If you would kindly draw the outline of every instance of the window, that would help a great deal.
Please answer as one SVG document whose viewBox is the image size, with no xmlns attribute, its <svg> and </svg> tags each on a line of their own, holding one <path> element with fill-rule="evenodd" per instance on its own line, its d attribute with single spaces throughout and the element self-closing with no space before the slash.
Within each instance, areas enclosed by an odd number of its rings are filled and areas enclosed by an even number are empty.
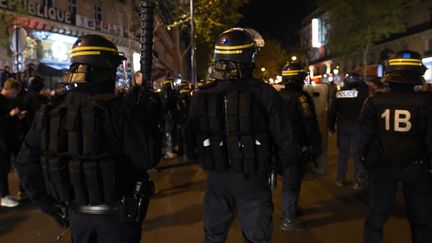
<svg viewBox="0 0 432 243">
<path fill-rule="evenodd" d="M 55 7 L 55 0 L 44 0 L 44 6 L 46 6 L 50 8 L 51 7 Z"/>
<path fill-rule="evenodd" d="M 73 17 L 74 16 L 78 13 L 78 7 L 77 0 L 69 0 L 69 10 Z"/>
<path fill-rule="evenodd" d="M 95 17 L 96 22 L 101 22 L 103 19 L 103 10 L 101 6 L 99 6 L 95 5 L 94 10 L 94 15 L 95 13 L 94 19 Z"/>
</svg>

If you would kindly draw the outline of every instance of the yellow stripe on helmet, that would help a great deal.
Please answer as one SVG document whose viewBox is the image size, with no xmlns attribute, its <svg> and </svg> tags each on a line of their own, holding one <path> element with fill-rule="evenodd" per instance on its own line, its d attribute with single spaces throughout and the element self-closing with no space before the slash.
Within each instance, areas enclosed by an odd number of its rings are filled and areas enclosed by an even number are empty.
<svg viewBox="0 0 432 243">
<path fill-rule="evenodd" d="M 416 66 L 420 66 L 424 65 L 422 63 L 406 62 L 396 62 L 394 63 L 389 63 L 390 66 L 401 65 Z"/>
<path fill-rule="evenodd" d="M 243 45 L 231 46 L 222 46 L 216 45 L 215 49 L 226 50 L 230 50 L 241 49 L 245 49 L 251 47 L 252 47 L 255 45 L 252 43 Z"/>
<path fill-rule="evenodd" d="M 219 50 L 215 50 L 215 53 L 218 54 L 228 54 L 226 55 L 233 54 L 240 54 L 244 51 L 240 50 L 226 51 Z"/>
<path fill-rule="evenodd" d="M 99 46 L 78 46 L 74 48 L 73 47 L 72 52 L 81 51 L 103 51 L 118 52 L 118 50 L 114 48 Z"/>
<path fill-rule="evenodd" d="M 290 70 L 286 71 L 282 71 L 282 75 L 285 76 L 290 76 L 299 74 L 305 72 L 302 70 Z"/>
<path fill-rule="evenodd" d="M 102 53 L 99 51 L 79 51 L 81 52 L 76 52 L 71 54 L 71 57 L 79 56 L 94 55 L 99 55 Z"/>
<path fill-rule="evenodd" d="M 420 63 L 423 61 L 419 59 L 410 59 L 406 58 L 406 59 L 401 58 L 399 59 L 391 59 L 388 61 L 389 63 L 400 62 L 409 62 Z"/>
</svg>

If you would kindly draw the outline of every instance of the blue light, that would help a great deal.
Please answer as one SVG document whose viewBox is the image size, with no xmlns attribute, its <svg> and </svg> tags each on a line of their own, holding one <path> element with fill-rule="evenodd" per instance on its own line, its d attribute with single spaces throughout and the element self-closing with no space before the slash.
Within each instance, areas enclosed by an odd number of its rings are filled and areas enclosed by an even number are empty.
<svg viewBox="0 0 432 243">
<path fill-rule="evenodd" d="M 403 58 L 411 58 L 411 55 L 408 53 L 404 53 L 403 56 Z"/>
</svg>

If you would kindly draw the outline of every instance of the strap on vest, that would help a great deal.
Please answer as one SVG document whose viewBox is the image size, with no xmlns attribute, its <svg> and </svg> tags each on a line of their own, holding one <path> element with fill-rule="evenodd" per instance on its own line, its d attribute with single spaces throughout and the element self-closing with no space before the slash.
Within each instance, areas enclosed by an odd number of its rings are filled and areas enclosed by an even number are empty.
<svg viewBox="0 0 432 243">
<path fill-rule="evenodd" d="M 78 105 L 72 105 L 67 108 L 67 113 L 65 123 L 65 129 L 67 130 L 68 138 L 68 153 L 72 155 L 81 155 L 82 142 L 81 139 L 81 125 L 79 113 L 80 111 L 80 106 Z"/>
</svg>

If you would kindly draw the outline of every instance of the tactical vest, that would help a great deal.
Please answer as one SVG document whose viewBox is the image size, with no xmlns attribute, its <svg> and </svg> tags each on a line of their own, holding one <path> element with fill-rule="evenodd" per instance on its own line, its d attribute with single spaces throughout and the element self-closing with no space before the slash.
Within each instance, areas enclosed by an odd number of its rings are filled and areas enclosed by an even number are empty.
<svg viewBox="0 0 432 243">
<path fill-rule="evenodd" d="M 402 168 L 410 162 L 424 158 L 426 155 L 425 138 L 426 128 L 426 119 L 428 106 L 432 105 L 432 100 L 430 94 L 412 93 L 385 93 L 378 94 L 371 99 L 376 109 L 376 116 L 377 140 L 373 146 L 374 153 L 378 153 L 381 158 L 384 162 L 388 163 L 393 167 Z"/>
<path fill-rule="evenodd" d="M 360 86 L 356 89 L 344 89 L 336 92 L 336 99 L 339 119 L 357 120 L 362 107 L 364 101 L 368 95 L 368 91 L 366 87 Z"/>
<path fill-rule="evenodd" d="M 216 93 L 206 92 L 198 93 L 199 131 L 198 137 L 200 158 L 203 166 L 205 170 L 222 172 L 230 170 L 248 175 L 263 174 L 267 173 L 271 164 L 271 141 L 268 129 L 268 115 L 259 98 L 253 95 L 253 89 L 246 88 L 243 88 L 223 93 Z"/>
<path fill-rule="evenodd" d="M 117 97 L 108 93 L 108 95 L 96 95 L 92 97 L 85 104 L 67 104 L 63 101 L 42 106 L 36 118 L 37 127 L 41 134 L 41 167 L 48 195 L 59 202 L 72 202 L 78 205 L 88 205 L 115 204 L 126 192 L 125 188 L 133 188 L 134 174 L 128 167 L 127 160 L 120 163 L 120 159 L 125 160 L 117 147 L 113 145 L 104 128 L 106 105 Z"/>
</svg>

